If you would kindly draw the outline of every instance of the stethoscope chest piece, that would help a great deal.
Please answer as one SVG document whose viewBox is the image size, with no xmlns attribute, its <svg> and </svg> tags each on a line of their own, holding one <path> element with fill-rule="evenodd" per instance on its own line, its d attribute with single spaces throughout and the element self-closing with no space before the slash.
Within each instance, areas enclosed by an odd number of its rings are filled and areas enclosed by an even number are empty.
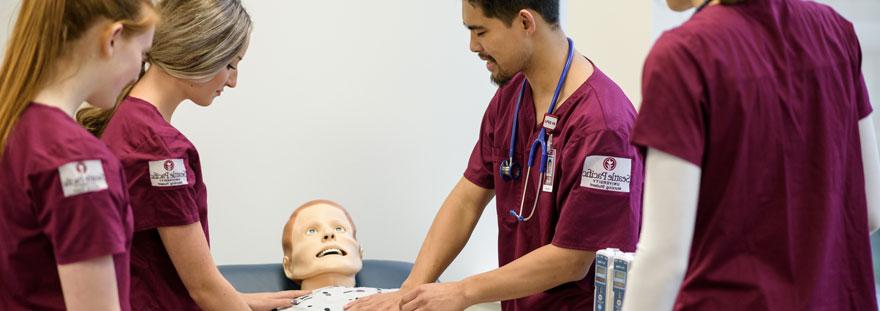
<svg viewBox="0 0 880 311">
<path fill-rule="evenodd" d="M 519 179 L 522 170 L 520 165 L 511 159 L 504 159 L 500 164 L 500 175 L 504 181 L 511 181 Z"/>
</svg>

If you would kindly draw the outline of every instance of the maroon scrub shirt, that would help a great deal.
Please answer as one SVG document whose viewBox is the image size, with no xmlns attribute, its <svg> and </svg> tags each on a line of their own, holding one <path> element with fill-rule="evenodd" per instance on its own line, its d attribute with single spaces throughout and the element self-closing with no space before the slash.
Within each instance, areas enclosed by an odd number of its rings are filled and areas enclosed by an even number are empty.
<svg viewBox="0 0 880 311">
<path fill-rule="evenodd" d="M 82 128 L 62 110 L 33 102 L 23 112 L 8 139 L 0 165 L 0 258 L 0 310 L 66 310 L 57 266 L 85 261 L 99 257 L 113 255 L 121 310 L 129 310 L 129 251 L 132 233 L 132 215 L 124 185 L 125 181 L 119 161 L 101 142 Z"/>
<path fill-rule="evenodd" d="M 634 251 L 638 236 L 643 182 L 643 160 L 639 150 L 629 143 L 636 114 L 632 104 L 616 84 L 596 67 L 594 72 L 554 113 L 559 117 L 552 143 L 557 154 L 553 192 L 542 192 L 533 219 L 518 223 L 509 210 L 519 211 L 524 186 L 528 187 L 525 197 L 524 217 L 528 215 L 539 187 L 539 161 L 536 161 L 529 180 L 525 180 L 528 152 L 541 127 L 535 117 L 535 110 L 530 87 L 526 88 L 520 111 L 514 160 L 523 166 L 522 176 L 517 181 L 504 181 L 499 174 L 499 163 L 508 158 L 515 104 L 524 75 L 519 74 L 504 86 L 500 87 L 489 105 L 483 119 L 479 137 L 464 175 L 468 180 L 483 188 L 495 190 L 499 231 L 498 244 L 499 267 L 504 265 L 536 249 L 551 243 L 557 247 L 595 252 L 604 248 L 613 247 L 628 251 Z M 593 268 L 583 280 L 564 284 L 540 293 L 502 303 L 503 310 L 592 310 L 593 292 Z"/>
<path fill-rule="evenodd" d="M 132 249 L 132 310 L 198 310 L 178 274 L 160 238 L 157 228 L 186 225 L 201 222 L 206 239 L 208 239 L 207 194 L 202 178 L 199 155 L 192 143 L 172 125 L 165 121 L 155 106 L 138 98 L 127 97 L 120 105 L 104 132 L 102 139 L 122 161 L 128 185 L 134 217 L 135 231 Z"/>
<path fill-rule="evenodd" d="M 654 46 L 644 66 L 643 101 L 633 142 L 668 153 L 702 167 L 702 173 L 694 235 L 686 275 L 674 308 L 680 310 L 877 310 L 870 250 L 865 191 L 858 122 L 872 112 L 861 72 L 862 55 L 852 24 L 826 6 L 812 2 L 783 0 L 752 0 L 744 4 L 710 6 L 676 29 L 664 33 Z M 675 183 L 674 175 L 667 182 Z"/>
</svg>

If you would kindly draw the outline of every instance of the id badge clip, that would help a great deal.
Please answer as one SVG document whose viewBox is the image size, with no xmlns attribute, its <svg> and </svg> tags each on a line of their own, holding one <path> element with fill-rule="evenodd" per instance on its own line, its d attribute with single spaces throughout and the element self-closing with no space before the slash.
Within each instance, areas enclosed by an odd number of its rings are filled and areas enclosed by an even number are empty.
<svg viewBox="0 0 880 311">
<path fill-rule="evenodd" d="M 543 128 L 545 128 L 547 133 L 553 133 L 553 132 L 557 126 L 559 117 L 555 115 L 549 113 L 544 115 L 543 126 Z"/>
</svg>

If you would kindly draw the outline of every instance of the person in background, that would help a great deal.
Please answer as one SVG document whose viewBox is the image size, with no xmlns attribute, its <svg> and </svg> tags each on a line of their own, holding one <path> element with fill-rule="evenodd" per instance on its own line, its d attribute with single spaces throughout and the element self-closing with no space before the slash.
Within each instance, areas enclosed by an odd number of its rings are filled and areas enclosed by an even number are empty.
<svg viewBox="0 0 880 311">
<path fill-rule="evenodd" d="M 877 310 L 868 234 L 880 227 L 880 164 L 869 99 L 861 69 L 863 57 L 853 25 L 828 6 L 811 1 L 791 0 L 700 1 L 688 0 L 666 0 L 670 8 L 680 11 L 699 6 L 698 12 L 684 24 L 661 35 L 645 62 L 642 86 L 643 100 L 632 142 L 648 148 L 643 228 L 623 305 L 624 310 Z"/>
</svg>

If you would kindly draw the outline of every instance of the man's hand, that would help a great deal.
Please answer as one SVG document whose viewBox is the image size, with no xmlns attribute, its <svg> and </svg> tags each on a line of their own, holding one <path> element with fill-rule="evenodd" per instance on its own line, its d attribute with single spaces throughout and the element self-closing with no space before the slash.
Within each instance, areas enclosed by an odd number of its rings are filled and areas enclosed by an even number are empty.
<svg viewBox="0 0 880 311">
<path fill-rule="evenodd" d="M 464 286 L 459 282 L 452 282 L 448 283 L 431 283 L 421 285 L 403 295 L 401 303 L 401 311 L 411 311 L 415 310 L 424 311 L 459 311 L 463 310 L 471 305 L 467 300 L 465 293 Z"/>
<path fill-rule="evenodd" d="M 399 291 L 377 294 L 362 298 L 350 303 L 345 306 L 345 311 L 396 311 L 400 310 L 401 301 L 403 294 L 402 290 Z"/>
<path fill-rule="evenodd" d="M 242 293 L 240 294 L 243 300 L 250 306 L 251 310 L 258 311 L 270 311 L 270 310 L 286 308 L 292 306 L 292 301 L 294 298 L 309 294 L 312 291 L 302 290 L 287 290 L 289 291 L 284 291 L 265 293 Z"/>
</svg>

